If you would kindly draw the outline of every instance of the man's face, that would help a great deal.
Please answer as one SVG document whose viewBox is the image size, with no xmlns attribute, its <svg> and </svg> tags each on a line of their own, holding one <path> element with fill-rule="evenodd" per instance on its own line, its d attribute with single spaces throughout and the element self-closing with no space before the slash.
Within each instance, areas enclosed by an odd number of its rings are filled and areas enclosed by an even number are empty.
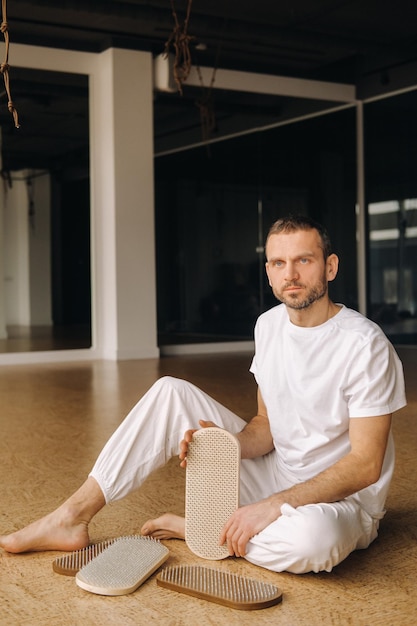
<svg viewBox="0 0 417 626">
<path fill-rule="evenodd" d="M 318 232 L 314 230 L 302 230 L 291 233 L 283 233 L 271 235 L 268 240 L 266 248 L 267 263 L 266 267 L 269 283 L 276 298 L 292 309 L 299 310 L 306 309 L 327 295 L 328 289 L 328 281 L 334 279 L 337 271 L 337 256 L 331 255 L 325 263 Z"/>
</svg>

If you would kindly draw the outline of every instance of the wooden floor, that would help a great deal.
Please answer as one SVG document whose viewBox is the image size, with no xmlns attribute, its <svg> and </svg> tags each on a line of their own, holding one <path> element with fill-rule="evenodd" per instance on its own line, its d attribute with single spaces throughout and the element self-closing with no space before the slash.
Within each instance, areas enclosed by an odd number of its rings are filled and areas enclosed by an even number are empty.
<svg viewBox="0 0 417 626">
<path fill-rule="evenodd" d="M 5 626 L 74 625 L 120 626 L 153 624 L 171 626 L 265 624 L 296 626 L 335 625 L 372 626 L 409 626 L 417 623 L 417 475 L 417 349 L 400 348 L 399 352 L 405 366 L 409 405 L 395 416 L 394 427 L 397 445 L 397 468 L 388 503 L 388 512 L 381 526 L 379 537 L 368 550 L 355 553 L 330 573 L 302 575 L 274 574 L 236 558 L 215 562 L 214 566 L 275 584 L 283 590 L 282 605 L 258 611 L 237 611 L 157 587 L 154 576 L 132 595 L 111 598 L 93 595 L 78 588 L 73 578 L 54 574 L 51 561 L 60 553 L 9 555 L 0 550 L 0 624 Z M 248 370 L 250 355 L 238 355 L 175 357 L 153 360 L 0 367 L 0 440 L 1 468 L 0 495 L 0 533 L 12 532 L 54 508 L 84 480 L 102 446 L 130 408 L 158 376 L 170 374 L 189 379 L 245 418 L 250 418 L 255 408 L 255 386 Z M 141 490 L 121 502 L 106 507 L 90 526 L 93 540 L 135 533 L 146 519 L 168 510 L 182 514 L 184 506 L 184 473 L 173 459 L 168 466 L 151 477 Z M 182 541 L 165 541 L 171 552 L 168 564 L 209 564 L 191 554 Z"/>
</svg>

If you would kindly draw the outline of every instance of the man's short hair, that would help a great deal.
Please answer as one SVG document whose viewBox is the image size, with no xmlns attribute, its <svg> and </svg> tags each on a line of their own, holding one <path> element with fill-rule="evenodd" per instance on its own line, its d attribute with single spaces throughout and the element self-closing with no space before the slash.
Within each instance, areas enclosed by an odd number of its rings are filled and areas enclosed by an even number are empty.
<svg viewBox="0 0 417 626">
<path fill-rule="evenodd" d="M 327 230 L 319 223 L 309 217 L 301 215 L 292 215 L 278 219 L 275 223 L 273 223 L 267 235 L 266 245 L 270 236 L 276 234 L 295 232 L 301 230 L 310 230 L 314 229 L 318 232 L 321 242 L 325 262 L 332 253 L 332 245 Z"/>
</svg>

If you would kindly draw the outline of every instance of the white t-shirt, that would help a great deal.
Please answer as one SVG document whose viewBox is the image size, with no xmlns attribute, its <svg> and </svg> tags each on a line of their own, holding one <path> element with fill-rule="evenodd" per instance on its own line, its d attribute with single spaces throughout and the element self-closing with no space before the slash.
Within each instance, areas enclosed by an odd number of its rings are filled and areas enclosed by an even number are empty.
<svg viewBox="0 0 417 626">
<path fill-rule="evenodd" d="M 267 408 L 271 431 L 275 444 L 280 479 L 287 487 L 305 481 L 327 468 L 349 452 L 350 448 L 348 429 L 350 418 L 371 417 L 395 412 L 406 404 L 402 365 L 393 347 L 378 326 L 357 312 L 342 306 L 339 312 L 324 324 L 314 327 L 300 327 L 291 323 L 285 305 L 281 304 L 260 315 L 255 328 L 255 353 L 250 370 L 254 375 Z M 382 474 L 378 482 L 354 495 L 372 516 L 382 516 L 385 501 L 394 466 L 394 449 L 391 435 L 386 454 Z"/>
</svg>

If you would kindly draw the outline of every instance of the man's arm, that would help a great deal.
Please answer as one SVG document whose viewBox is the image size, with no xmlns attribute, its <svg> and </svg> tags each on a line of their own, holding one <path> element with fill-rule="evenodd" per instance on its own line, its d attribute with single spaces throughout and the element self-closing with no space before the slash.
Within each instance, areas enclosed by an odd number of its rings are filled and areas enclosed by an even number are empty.
<svg viewBox="0 0 417 626">
<path fill-rule="evenodd" d="M 258 414 L 251 419 L 241 432 L 236 435 L 239 440 L 241 451 L 241 458 L 253 458 L 264 455 L 271 451 L 274 447 L 265 405 L 258 389 Z M 187 459 L 188 447 L 196 430 L 195 429 L 186 431 L 183 439 L 180 444 L 179 458 L 181 467 L 185 468 Z M 214 427 L 219 427 L 211 421 L 199 420 L 201 428 Z"/>
<path fill-rule="evenodd" d="M 391 424 L 391 414 L 374 417 L 362 418 L 351 418 L 349 432 L 351 451 L 336 463 L 313 478 L 251 505 L 239 508 L 231 517 L 224 527 L 220 541 L 222 543 L 227 542 L 230 554 L 245 556 L 247 543 L 251 537 L 258 533 L 280 516 L 282 504 L 287 503 L 295 508 L 307 504 L 338 501 L 376 482 L 380 477 Z"/>
<path fill-rule="evenodd" d="M 241 458 L 245 459 L 260 457 L 270 452 L 274 449 L 274 445 L 272 437 L 266 407 L 258 388 L 257 398 L 258 406 L 257 411 L 257 415 L 252 418 L 241 432 L 236 435 L 240 443 L 241 453 Z"/>
</svg>

